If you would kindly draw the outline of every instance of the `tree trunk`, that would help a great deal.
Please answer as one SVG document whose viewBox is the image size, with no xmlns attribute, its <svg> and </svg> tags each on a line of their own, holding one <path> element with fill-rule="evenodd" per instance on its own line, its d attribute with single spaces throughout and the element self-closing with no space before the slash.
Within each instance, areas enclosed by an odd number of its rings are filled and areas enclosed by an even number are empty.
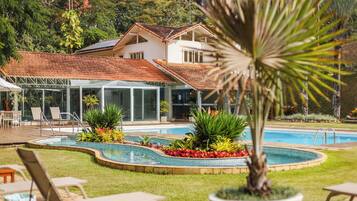
<svg viewBox="0 0 357 201">
<path fill-rule="evenodd" d="M 268 196 L 271 192 L 271 183 L 267 176 L 268 170 L 267 163 L 267 159 L 265 154 L 263 150 L 264 130 L 265 122 L 266 122 L 272 106 L 272 100 L 268 98 L 271 94 L 269 96 L 268 92 L 274 94 L 275 90 L 274 86 L 270 92 L 264 91 L 262 87 L 257 84 L 252 84 L 253 91 L 252 96 L 252 109 L 250 113 L 250 109 L 245 102 L 244 106 L 248 115 L 248 121 L 251 129 L 252 145 L 252 150 L 249 154 L 249 159 L 247 160 L 247 164 L 249 171 L 247 178 L 247 189 L 250 193 L 258 195 L 262 197 Z"/>
<path fill-rule="evenodd" d="M 340 83 L 335 83 L 335 81 L 333 85 L 334 91 L 334 93 L 332 99 L 333 113 L 336 118 L 339 119 L 341 118 L 341 87 Z M 339 61 L 341 60 L 341 55 L 342 47 L 340 46 L 336 46 L 335 49 L 336 53 L 337 51 L 337 56 L 334 58 Z M 338 74 L 334 74 L 333 77 L 339 81 L 341 80 L 341 75 L 339 72 Z M 338 70 L 340 71 L 341 69 L 341 65 L 339 62 L 337 65 Z"/>
<path fill-rule="evenodd" d="M 268 179 L 267 174 L 268 173 L 267 160 L 266 154 L 263 152 L 258 155 L 254 153 L 250 154 L 249 159 L 248 161 L 247 159 L 247 165 L 249 169 L 249 174 L 247 177 L 247 190 L 253 194 L 255 194 L 259 195 L 263 197 L 267 197 L 271 192 L 271 181 Z"/>
</svg>

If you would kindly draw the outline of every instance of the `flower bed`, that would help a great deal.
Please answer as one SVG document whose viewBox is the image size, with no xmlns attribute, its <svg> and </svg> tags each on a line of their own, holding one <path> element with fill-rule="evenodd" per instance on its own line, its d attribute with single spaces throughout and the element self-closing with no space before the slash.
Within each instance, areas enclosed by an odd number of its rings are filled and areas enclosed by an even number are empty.
<svg viewBox="0 0 357 201">
<path fill-rule="evenodd" d="M 177 157 L 199 158 L 219 158 L 238 157 L 247 157 L 248 155 L 247 151 L 243 150 L 235 152 L 217 151 L 204 151 L 198 150 L 182 149 L 178 149 L 174 150 L 170 149 L 162 149 L 163 152 L 167 155 Z"/>
</svg>

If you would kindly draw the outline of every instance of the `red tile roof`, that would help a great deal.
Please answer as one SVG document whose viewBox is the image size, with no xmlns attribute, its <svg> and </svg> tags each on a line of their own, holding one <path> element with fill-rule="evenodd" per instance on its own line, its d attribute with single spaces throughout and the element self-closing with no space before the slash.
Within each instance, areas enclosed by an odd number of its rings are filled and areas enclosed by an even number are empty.
<svg viewBox="0 0 357 201">
<path fill-rule="evenodd" d="M 149 62 L 145 60 L 140 60 L 126 59 L 115 57 L 89 56 L 72 55 L 36 52 L 24 52 L 20 52 L 20 57 L 19 61 L 13 60 L 2 68 L 3 73 L 9 76 L 18 77 L 32 77 L 53 78 L 72 79 L 95 80 L 109 80 L 132 81 L 155 82 L 164 83 L 173 82 L 171 79 Z"/>
<path fill-rule="evenodd" d="M 192 87 L 197 90 L 211 90 L 216 89 L 216 82 L 211 78 L 207 77 L 208 72 L 214 68 L 214 66 L 207 64 L 182 64 L 170 63 L 166 64 L 166 62 L 161 60 L 155 60 L 155 64 L 156 62 L 162 70 L 178 80 Z"/>
</svg>

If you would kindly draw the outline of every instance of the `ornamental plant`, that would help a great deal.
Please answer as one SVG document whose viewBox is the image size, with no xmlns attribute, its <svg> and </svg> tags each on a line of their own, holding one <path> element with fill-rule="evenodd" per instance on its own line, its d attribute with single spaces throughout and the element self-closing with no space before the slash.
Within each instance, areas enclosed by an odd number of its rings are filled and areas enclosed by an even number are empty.
<svg viewBox="0 0 357 201">
<path fill-rule="evenodd" d="M 329 4 L 322 0 L 295 0 L 289 1 L 275 0 L 205 0 L 201 8 L 208 17 L 211 24 L 208 28 L 214 33 L 213 44 L 217 52 L 217 67 L 208 74 L 218 82 L 216 91 L 224 95 L 229 94 L 232 90 L 239 89 L 243 106 L 246 112 L 251 131 L 252 143 L 252 150 L 247 161 L 249 172 L 244 190 L 265 200 L 272 194 L 272 183 L 267 176 L 268 170 L 267 157 L 263 150 L 264 127 L 273 104 L 283 105 L 284 92 L 281 85 L 287 86 L 288 92 L 292 98 L 294 93 L 299 94 L 304 90 L 308 96 L 310 100 L 318 104 L 318 99 L 322 98 L 329 100 L 322 89 L 334 91 L 329 84 L 340 82 L 332 76 L 340 71 L 332 66 L 341 62 L 332 59 L 336 54 L 333 48 L 340 45 L 344 42 L 340 40 L 333 40 L 336 36 L 341 35 L 344 31 L 333 31 L 339 21 L 334 21 L 331 16 L 327 15 Z M 250 89 L 251 101 L 251 107 L 247 104 L 246 89 Z M 302 101 L 306 100 L 301 95 Z"/>
<path fill-rule="evenodd" d="M 170 106 L 168 102 L 164 100 L 160 101 L 160 112 L 161 116 L 165 116 L 169 111 L 169 106 Z"/>
</svg>

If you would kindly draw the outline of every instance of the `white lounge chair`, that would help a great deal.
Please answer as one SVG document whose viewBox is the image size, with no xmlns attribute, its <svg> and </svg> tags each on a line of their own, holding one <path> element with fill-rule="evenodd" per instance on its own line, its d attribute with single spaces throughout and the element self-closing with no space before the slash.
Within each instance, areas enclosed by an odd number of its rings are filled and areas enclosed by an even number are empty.
<svg viewBox="0 0 357 201">
<path fill-rule="evenodd" d="M 9 168 L 14 170 L 19 174 L 20 174 L 23 179 L 26 180 L 27 180 L 27 178 L 24 172 L 25 169 L 26 171 L 26 168 L 24 166 L 15 164 L 10 164 L 6 165 L 0 165 L 0 169 L 3 168 Z"/>
<path fill-rule="evenodd" d="M 62 201 L 62 199 L 53 181 L 52 181 L 40 162 L 39 158 L 33 151 L 29 150 L 21 149 L 17 149 L 17 152 L 27 169 L 36 185 L 37 185 L 38 189 L 45 200 L 54 201 Z M 83 201 L 157 201 L 164 200 L 164 197 L 142 192 L 132 192 L 134 193 L 129 193 L 113 195 L 87 199 L 83 199 Z"/>
<path fill-rule="evenodd" d="M 32 182 L 33 181 L 20 181 L 20 182 L 1 184 L 0 185 L 0 198 L 5 195 L 8 195 L 18 193 L 29 192 L 32 190 L 38 190 L 37 186 L 35 185 L 34 185 L 31 190 Z M 71 177 L 63 177 L 59 178 L 55 178 L 52 180 L 54 185 L 58 188 L 64 188 L 70 196 L 68 188 L 71 187 L 77 187 L 80 191 L 83 197 L 87 199 L 87 196 L 82 186 L 82 184 L 84 184 L 88 182 L 85 180 L 75 178 Z"/>
<path fill-rule="evenodd" d="M 50 107 L 50 111 L 52 119 L 52 121 L 58 121 L 60 126 L 62 125 L 62 120 L 63 122 L 62 115 L 62 114 L 59 107 Z"/>
<path fill-rule="evenodd" d="M 334 197 L 340 195 L 345 195 L 350 196 L 350 201 L 353 201 L 356 196 L 357 198 L 357 183 L 343 183 L 345 184 L 334 185 L 336 186 L 331 186 L 323 188 L 324 190 L 329 191 L 330 191 L 330 193 L 327 198 L 326 201 L 330 201 L 332 197 Z"/>
</svg>

